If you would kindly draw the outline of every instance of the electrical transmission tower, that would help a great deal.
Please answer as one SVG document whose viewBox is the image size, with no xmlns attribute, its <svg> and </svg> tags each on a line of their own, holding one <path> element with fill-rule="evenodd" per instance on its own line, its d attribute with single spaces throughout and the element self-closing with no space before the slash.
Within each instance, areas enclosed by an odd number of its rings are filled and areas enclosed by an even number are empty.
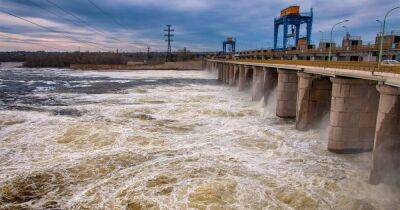
<svg viewBox="0 0 400 210">
<path fill-rule="evenodd" d="M 150 49 L 151 49 L 149 45 L 147 48 L 147 63 L 150 59 Z"/>
<path fill-rule="evenodd" d="M 169 61 L 171 57 L 172 53 L 171 44 L 171 42 L 173 42 L 172 38 L 174 35 L 170 32 L 174 32 L 174 29 L 170 28 L 173 26 L 171 25 L 167 25 L 167 29 L 163 30 L 167 33 L 164 36 L 168 38 L 165 40 L 168 44 L 167 52 L 166 61 Z"/>
</svg>

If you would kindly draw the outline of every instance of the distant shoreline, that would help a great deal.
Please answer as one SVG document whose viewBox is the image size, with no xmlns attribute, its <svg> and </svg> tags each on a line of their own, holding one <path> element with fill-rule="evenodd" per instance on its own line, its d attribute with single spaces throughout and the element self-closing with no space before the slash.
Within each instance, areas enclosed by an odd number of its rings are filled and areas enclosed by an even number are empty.
<svg viewBox="0 0 400 210">
<path fill-rule="evenodd" d="M 115 70 L 124 70 L 128 71 L 143 70 L 173 70 L 177 71 L 198 70 L 202 70 L 202 61 L 186 61 L 182 62 L 168 62 L 163 64 L 149 65 L 138 64 L 132 65 L 107 65 L 85 64 L 71 64 L 69 68 L 71 69 L 78 70 L 104 71 Z"/>
</svg>

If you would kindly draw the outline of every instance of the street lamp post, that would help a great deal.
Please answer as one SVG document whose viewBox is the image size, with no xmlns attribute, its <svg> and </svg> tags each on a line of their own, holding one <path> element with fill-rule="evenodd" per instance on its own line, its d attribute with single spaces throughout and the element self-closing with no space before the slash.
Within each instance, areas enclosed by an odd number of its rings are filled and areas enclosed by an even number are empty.
<svg viewBox="0 0 400 210">
<path fill-rule="evenodd" d="M 348 27 L 346 26 L 342 26 L 345 30 L 346 32 L 346 36 L 349 32 Z"/>
<path fill-rule="evenodd" d="M 329 62 L 333 61 L 332 60 L 332 52 L 333 32 L 334 28 L 338 25 L 346 22 L 349 22 L 349 20 L 345 20 L 341 21 L 333 25 L 333 26 L 330 33 L 330 40 L 329 47 L 330 45 L 329 50 L 329 54 L 328 59 L 329 57 Z"/>
<path fill-rule="evenodd" d="M 321 40 L 322 42 L 324 38 L 324 34 L 323 31 L 320 30 L 319 33 L 321 33 Z"/>
<path fill-rule="evenodd" d="M 344 40 L 345 38 L 348 42 L 349 40 L 347 40 L 351 38 L 350 37 L 349 31 L 347 26 L 343 25 L 342 28 L 344 28 L 346 33 L 345 32 Z M 349 43 L 347 44 L 348 46 L 347 45 L 346 50 L 349 50 L 350 48 L 350 44 Z M 342 48 L 344 48 L 343 44 L 342 43 Z"/>
<path fill-rule="evenodd" d="M 376 18 L 376 22 L 378 22 L 380 24 L 378 32 L 378 35 L 382 33 L 381 29 L 382 31 L 383 22 L 381 20 L 377 19 Z"/>
<path fill-rule="evenodd" d="M 324 38 L 324 32 L 321 30 L 319 30 L 319 33 L 321 33 L 321 38 L 319 42 L 319 47 L 321 51 L 321 43 L 325 41 L 323 40 Z"/>
<path fill-rule="evenodd" d="M 391 12 L 392 12 L 397 9 L 400 9 L 400 6 L 396 6 L 398 7 L 395 7 L 389 10 L 385 15 L 383 22 L 381 31 L 380 44 L 379 56 L 378 63 L 378 71 L 380 68 L 382 60 L 383 48 L 383 41 L 385 33 L 386 22 L 387 18 Z"/>
<path fill-rule="evenodd" d="M 319 47 L 318 47 L 320 51 L 322 51 L 322 47 L 321 43 L 325 42 L 324 41 L 324 32 L 321 30 L 319 30 L 319 33 L 321 33 L 321 38 L 319 42 Z"/>
<path fill-rule="evenodd" d="M 382 38 L 382 31 L 381 31 L 383 26 L 383 22 L 381 20 L 377 19 L 376 18 L 376 22 L 378 22 L 380 24 L 377 37 L 381 36 L 380 37 Z M 378 47 L 377 43 L 374 48 L 377 49 Z M 379 55 L 380 53 L 379 51 L 377 56 L 378 56 L 379 59 Z M 380 66 L 378 63 L 378 68 L 379 70 Z M 380 45 L 380 41 L 379 39 L 379 43 Z"/>
</svg>

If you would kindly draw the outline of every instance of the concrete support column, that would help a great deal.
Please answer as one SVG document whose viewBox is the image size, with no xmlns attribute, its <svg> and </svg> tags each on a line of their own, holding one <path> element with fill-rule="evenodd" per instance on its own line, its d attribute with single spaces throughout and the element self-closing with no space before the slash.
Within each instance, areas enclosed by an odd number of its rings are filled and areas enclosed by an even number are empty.
<svg viewBox="0 0 400 210">
<path fill-rule="evenodd" d="M 235 81 L 234 74 L 235 74 L 234 69 L 235 65 L 234 64 L 230 64 L 229 77 L 229 85 L 233 86 Z"/>
<path fill-rule="evenodd" d="M 331 78 L 332 84 L 332 92 L 331 107 L 329 131 L 329 137 L 328 150 L 337 153 L 353 153 L 373 150 L 373 146 L 379 99 L 379 94 L 375 87 L 376 82 L 358 79 L 342 78 Z"/>
<path fill-rule="evenodd" d="M 329 77 L 321 77 L 321 76 L 304 73 L 298 73 L 298 88 L 297 95 L 296 118 L 296 128 L 299 130 L 306 130 L 311 128 L 320 123 L 320 121 L 327 112 L 328 114 L 330 109 L 331 99 L 332 85 Z"/>
<path fill-rule="evenodd" d="M 253 74 L 254 70 L 253 72 L 253 66 L 247 65 L 245 67 L 245 89 L 248 89 L 252 87 Z"/>
<path fill-rule="evenodd" d="M 254 101 L 258 101 L 262 99 L 262 97 L 264 97 L 264 75 L 264 71 L 262 67 L 257 67 L 256 65 L 253 69 L 253 73 L 252 90 L 252 100 Z"/>
<path fill-rule="evenodd" d="M 298 80 L 297 71 L 290 70 L 286 70 L 278 69 L 278 73 L 277 96 L 277 101 L 276 114 L 278 117 L 287 118 L 292 118 L 296 117 L 296 108 L 297 92 Z"/>
<path fill-rule="evenodd" d="M 239 68 L 239 78 L 238 87 L 239 91 L 244 91 L 246 88 L 246 72 L 245 68 L 247 68 L 243 65 L 240 65 Z"/>
<path fill-rule="evenodd" d="M 275 68 L 264 67 L 264 103 L 268 103 L 268 98 L 269 100 L 270 95 L 275 89 L 277 84 L 278 78 L 277 69 Z"/>
<path fill-rule="evenodd" d="M 234 67 L 234 85 L 238 85 L 239 83 L 239 73 L 240 65 L 235 64 Z"/>
<path fill-rule="evenodd" d="M 229 84 L 230 76 L 230 64 L 227 63 L 226 66 L 227 67 L 226 74 L 226 79 L 225 83 L 228 84 Z"/>
<path fill-rule="evenodd" d="M 223 74 L 222 78 L 223 78 L 222 82 L 225 83 L 226 79 L 226 63 L 222 63 Z"/>
<path fill-rule="evenodd" d="M 224 80 L 224 64 L 223 63 L 219 63 L 219 65 L 221 72 L 221 82 L 225 81 Z"/>
<path fill-rule="evenodd" d="M 370 179 L 370 184 L 377 184 L 381 182 L 385 182 L 390 184 L 395 183 L 400 183 L 400 88 L 383 85 L 378 85 L 377 88 L 380 94 L 380 99 L 376 126 L 374 150 L 373 151 L 373 164 Z"/>
<path fill-rule="evenodd" d="M 221 63 L 216 63 L 217 67 L 218 75 L 218 79 L 219 81 L 223 81 L 223 71 Z"/>
<path fill-rule="evenodd" d="M 229 82 L 229 74 L 230 64 L 226 63 L 225 66 L 225 79 L 224 81 L 227 85 Z"/>
<path fill-rule="evenodd" d="M 221 63 L 220 62 L 219 67 L 221 71 L 221 82 L 225 81 L 224 80 L 224 65 L 225 64 Z"/>
</svg>

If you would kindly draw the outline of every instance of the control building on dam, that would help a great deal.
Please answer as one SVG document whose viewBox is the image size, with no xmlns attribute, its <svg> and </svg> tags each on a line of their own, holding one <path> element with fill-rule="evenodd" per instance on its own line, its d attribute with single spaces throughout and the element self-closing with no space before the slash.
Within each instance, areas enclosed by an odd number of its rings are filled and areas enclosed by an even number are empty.
<svg viewBox="0 0 400 210">
<path fill-rule="evenodd" d="M 286 60 L 300 60 L 323 61 L 328 60 L 329 56 L 329 49 L 332 45 L 332 61 L 359 61 L 376 62 L 378 58 L 381 35 L 377 34 L 376 40 L 374 44 L 370 44 L 364 45 L 361 36 L 352 36 L 348 32 L 343 38 L 341 47 L 337 46 L 336 43 L 332 43 L 328 40 L 321 40 L 318 47 L 314 45 L 308 45 L 304 38 L 299 39 L 298 46 L 284 50 L 275 50 L 271 49 L 242 51 L 234 55 L 226 55 L 223 57 L 229 57 L 238 60 L 254 59 L 259 60 L 267 60 L 271 59 Z M 383 59 L 388 60 L 400 60 L 400 33 L 392 31 L 391 34 L 383 36 Z"/>
<path fill-rule="evenodd" d="M 203 68 L 216 74 L 218 80 L 224 84 L 237 87 L 239 91 L 250 90 L 252 98 L 255 102 L 264 98 L 265 102 L 269 100 L 276 100 L 276 116 L 283 118 L 295 118 L 296 128 L 301 131 L 316 128 L 324 116 L 329 115 L 329 130 L 327 150 L 336 153 L 342 154 L 366 152 L 372 152 L 372 163 L 370 177 L 370 184 L 387 183 L 400 183 L 400 66 L 395 64 L 377 63 L 382 39 L 382 59 L 400 59 L 400 36 L 395 33 L 385 34 L 377 34 L 375 44 L 364 44 L 360 36 L 352 36 L 348 33 L 344 36 L 340 47 L 331 41 L 321 40 L 318 47 L 310 43 L 312 25 L 313 11 L 300 15 L 298 7 L 291 7 L 281 11 L 281 17 L 275 19 L 275 49 L 265 50 L 253 50 L 218 54 L 204 59 Z M 284 48 L 277 48 L 276 37 L 279 32 L 278 27 L 283 24 Z M 301 24 L 307 24 L 307 37 L 300 37 L 298 33 Z M 295 46 L 287 45 L 286 40 L 294 38 Z M 292 25 L 292 35 L 289 29 Z M 274 90 L 277 94 L 271 94 Z"/>
</svg>

